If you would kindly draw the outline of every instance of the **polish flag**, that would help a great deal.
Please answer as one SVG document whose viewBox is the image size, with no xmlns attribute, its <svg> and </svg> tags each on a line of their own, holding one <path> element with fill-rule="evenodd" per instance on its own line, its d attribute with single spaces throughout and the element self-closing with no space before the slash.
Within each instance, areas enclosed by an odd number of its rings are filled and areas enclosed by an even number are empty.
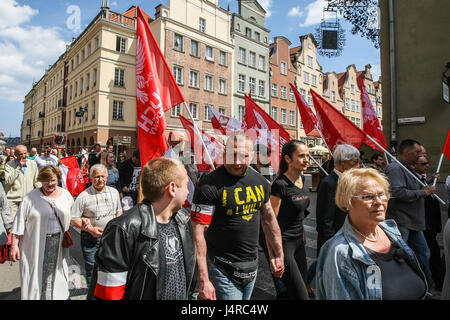
<svg viewBox="0 0 450 320">
<path fill-rule="evenodd" d="M 136 95 L 137 117 L 139 146 L 142 166 L 152 159 L 162 156 L 169 147 L 163 132 L 167 126 L 164 112 L 185 101 L 183 96 L 161 51 L 154 37 L 147 21 L 140 7 L 138 5 L 137 12 L 136 66 Z"/>
<path fill-rule="evenodd" d="M 222 114 L 218 112 L 210 105 L 208 105 L 209 111 L 211 115 L 212 113 L 211 121 L 213 128 L 220 131 L 220 133 L 224 135 L 228 135 L 240 130 L 241 130 L 242 123 L 238 120 L 231 116 L 227 116 Z"/>
<path fill-rule="evenodd" d="M 127 276 L 127 272 L 116 272 L 118 273 L 105 272 L 98 270 L 97 279 L 94 295 L 98 298 L 102 300 L 120 300 L 123 298 L 125 291 Z"/>
<path fill-rule="evenodd" d="M 87 177 L 85 173 L 80 169 L 76 156 L 74 155 L 60 159 L 61 164 L 58 166 L 61 171 L 62 175 L 62 187 L 66 189 L 70 192 L 72 196 L 77 196 L 86 189 L 86 183 Z"/>
<path fill-rule="evenodd" d="M 442 154 L 443 153 L 450 161 L 450 129 L 449 129 L 446 141 L 444 147 Z"/>
</svg>

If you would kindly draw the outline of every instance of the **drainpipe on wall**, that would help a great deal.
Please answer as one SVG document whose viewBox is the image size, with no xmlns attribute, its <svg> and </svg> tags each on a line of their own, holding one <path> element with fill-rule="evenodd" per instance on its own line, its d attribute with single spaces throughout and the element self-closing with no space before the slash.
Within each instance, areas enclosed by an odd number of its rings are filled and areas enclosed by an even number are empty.
<svg viewBox="0 0 450 320">
<path fill-rule="evenodd" d="M 390 89 L 391 97 L 390 101 L 391 105 L 391 149 L 392 153 L 396 154 L 397 144 L 397 117 L 396 94 L 396 80 L 395 57 L 395 45 L 394 22 L 394 13 L 393 0 L 389 0 L 389 28 L 390 50 Z"/>
</svg>

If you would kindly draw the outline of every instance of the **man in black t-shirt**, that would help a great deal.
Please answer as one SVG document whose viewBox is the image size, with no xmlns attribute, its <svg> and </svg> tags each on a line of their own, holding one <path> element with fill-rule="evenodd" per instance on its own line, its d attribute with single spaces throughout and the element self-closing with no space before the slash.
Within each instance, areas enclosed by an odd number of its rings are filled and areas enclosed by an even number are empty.
<svg viewBox="0 0 450 320">
<path fill-rule="evenodd" d="M 199 299 L 221 299 L 245 300 L 250 298 L 256 278 L 256 274 L 258 266 L 258 243 L 260 218 L 267 238 L 268 247 L 271 260 L 270 266 L 273 274 L 280 278 L 284 270 L 284 259 L 281 241 L 281 233 L 269 200 L 268 181 L 256 172 L 248 168 L 252 157 L 252 142 L 248 136 L 241 134 L 229 136 L 226 146 L 224 165 L 201 178 L 195 190 L 191 212 L 198 265 Z"/>
</svg>

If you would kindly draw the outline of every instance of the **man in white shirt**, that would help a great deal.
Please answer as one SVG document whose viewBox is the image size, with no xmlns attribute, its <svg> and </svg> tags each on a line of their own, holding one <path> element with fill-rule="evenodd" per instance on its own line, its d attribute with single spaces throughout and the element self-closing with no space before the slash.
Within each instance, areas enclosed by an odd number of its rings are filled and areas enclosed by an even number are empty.
<svg viewBox="0 0 450 320">
<path fill-rule="evenodd" d="M 46 146 L 48 147 L 45 147 L 44 154 L 40 156 L 35 158 L 35 161 L 38 167 L 39 171 L 46 166 L 50 165 L 54 165 L 57 166 L 59 161 L 57 157 L 51 154 L 51 150 L 52 150 L 50 146 Z"/>
<path fill-rule="evenodd" d="M 71 225 L 81 229 L 81 247 L 85 261 L 86 279 L 89 288 L 95 261 L 95 255 L 99 248 L 100 244 L 100 240 L 104 229 L 109 221 L 122 214 L 122 208 L 119 194 L 117 190 L 106 185 L 108 173 L 106 167 L 101 164 L 96 164 L 90 168 L 90 178 L 92 185 L 80 194 L 75 201 L 72 207 L 71 214 L 72 218 Z"/>
</svg>

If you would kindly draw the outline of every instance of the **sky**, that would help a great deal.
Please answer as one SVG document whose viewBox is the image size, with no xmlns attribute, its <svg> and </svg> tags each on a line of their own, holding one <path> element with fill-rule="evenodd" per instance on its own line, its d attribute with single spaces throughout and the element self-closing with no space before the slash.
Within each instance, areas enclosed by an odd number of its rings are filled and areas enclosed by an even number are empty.
<svg viewBox="0 0 450 320">
<path fill-rule="evenodd" d="M 41 79 L 49 65 L 52 65 L 65 50 L 65 46 L 70 43 L 73 37 L 77 37 L 99 12 L 102 0 L 0 0 L 0 131 L 8 137 L 20 136 L 24 97 L 31 90 L 33 82 Z M 260 5 L 266 10 L 266 28 L 270 30 L 271 39 L 276 36 L 283 36 L 290 40 L 293 47 L 300 45 L 300 36 L 310 33 L 314 35 L 323 18 L 322 9 L 326 0 L 259 0 Z M 342 18 L 341 23 L 346 33 L 346 43 L 341 55 L 333 58 L 318 55 L 318 60 L 323 72 L 344 72 L 347 66 L 354 64 L 359 72 L 367 64 L 371 64 L 374 80 L 380 76 L 380 53 L 368 39 L 350 33 L 351 25 Z M 131 5 L 140 5 L 150 16 L 154 18 L 154 8 L 161 3 L 167 5 L 169 0 L 110 0 L 110 9 L 123 14 Z M 230 5 L 230 12 L 238 12 L 238 0 L 219 0 L 219 6 L 226 8 Z"/>
</svg>

